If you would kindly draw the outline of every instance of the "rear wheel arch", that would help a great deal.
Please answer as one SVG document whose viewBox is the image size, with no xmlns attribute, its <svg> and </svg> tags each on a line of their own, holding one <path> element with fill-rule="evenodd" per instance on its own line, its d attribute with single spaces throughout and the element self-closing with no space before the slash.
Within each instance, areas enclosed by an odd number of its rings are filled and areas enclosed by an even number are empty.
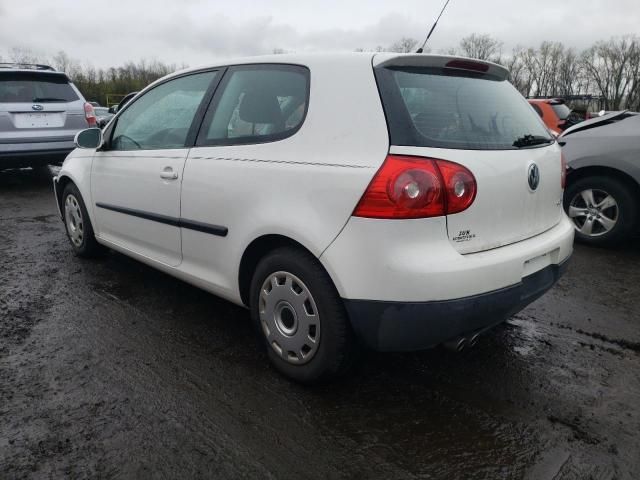
<svg viewBox="0 0 640 480">
<path fill-rule="evenodd" d="M 267 234 L 254 239 L 245 249 L 240 262 L 238 277 L 238 284 L 241 299 L 244 305 L 249 306 L 250 302 L 250 291 L 252 278 L 257 266 L 261 259 L 274 250 L 284 247 L 288 247 L 304 251 L 317 258 L 311 251 L 301 243 L 289 237 L 278 234 Z M 327 272 L 330 278 L 332 276 Z"/>
<path fill-rule="evenodd" d="M 588 166 L 575 169 L 569 169 L 567 177 L 567 186 L 583 178 L 594 176 L 607 176 L 612 177 L 620 181 L 629 187 L 631 192 L 635 195 L 636 199 L 640 199 L 640 184 L 632 177 L 626 173 L 615 168 L 604 166 Z"/>
</svg>

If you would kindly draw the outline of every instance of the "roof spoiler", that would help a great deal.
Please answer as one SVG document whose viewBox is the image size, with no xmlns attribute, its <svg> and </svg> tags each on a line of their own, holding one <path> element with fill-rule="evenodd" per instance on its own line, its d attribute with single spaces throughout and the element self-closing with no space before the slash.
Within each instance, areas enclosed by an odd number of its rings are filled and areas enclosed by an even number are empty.
<svg viewBox="0 0 640 480">
<path fill-rule="evenodd" d="M 410 54 L 402 54 L 382 53 L 374 55 L 373 60 L 374 67 L 427 67 L 444 68 L 461 71 L 466 71 L 487 74 L 502 80 L 508 79 L 509 74 L 509 70 L 502 66 L 494 63 L 470 58 L 454 56 L 440 55 Z"/>
</svg>

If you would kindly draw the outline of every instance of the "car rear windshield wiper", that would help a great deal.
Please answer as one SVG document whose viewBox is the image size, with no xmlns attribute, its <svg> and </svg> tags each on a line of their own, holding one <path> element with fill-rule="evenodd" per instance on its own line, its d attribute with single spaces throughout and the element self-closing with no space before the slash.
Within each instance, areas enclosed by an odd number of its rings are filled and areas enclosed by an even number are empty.
<svg viewBox="0 0 640 480">
<path fill-rule="evenodd" d="M 67 102 L 68 100 L 62 98 L 48 97 L 36 97 L 31 101 L 36 102 Z"/>
<path fill-rule="evenodd" d="M 513 142 L 512 146 L 519 148 L 538 145 L 545 144 L 553 143 L 553 139 L 549 137 L 541 136 L 527 134 L 518 138 Z"/>
</svg>

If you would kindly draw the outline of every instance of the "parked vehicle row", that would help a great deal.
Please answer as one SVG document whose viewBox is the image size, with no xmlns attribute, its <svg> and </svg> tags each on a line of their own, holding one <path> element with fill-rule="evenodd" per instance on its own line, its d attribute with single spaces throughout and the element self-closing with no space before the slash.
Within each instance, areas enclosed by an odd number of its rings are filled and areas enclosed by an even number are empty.
<svg viewBox="0 0 640 480">
<path fill-rule="evenodd" d="M 562 99 L 528 99 L 529 103 L 551 131 L 558 135 L 568 128 L 582 121 L 581 117 L 570 109 Z"/>
<path fill-rule="evenodd" d="M 65 74 L 45 65 L 5 63 L 0 63 L 0 168 L 11 168 L 44 165 L 49 163 L 62 162 L 74 147 L 74 136 L 78 131 L 97 124 L 93 106 L 85 100 L 80 92 Z"/>
<path fill-rule="evenodd" d="M 524 99 L 507 81 L 508 71 L 496 64 L 446 56 L 360 53 L 344 55 L 279 55 L 234 61 L 178 72 L 153 83 L 120 109 L 104 131 L 90 128 L 77 135 L 78 148 L 69 156 L 54 181 L 56 200 L 74 252 L 82 256 L 94 256 L 107 246 L 248 308 L 273 366 L 292 379 L 310 383 L 338 375 L 350 365 L 358 342 L 380 351 L 417 350 L 445 343 L 457 349 L 473 343 L 480 333 L 505 320 L 549 289 L 561 274 L 572 251 L 574 227 L 561 209 L 565 172 L 558 143 Z"/>
<path fill-rule="evenodd" d="M 635 112 L 610 112 L 602 111 L 592 118 L 585 121 L 572 111 L 562 99 L 528 99 L 530 104 L 543 120 L 549 129 L 558 137 L 568 164 L 568 184 L 564 197 L 565 210 L 574 223 L 576 230 L 576 240 L 596 246 L 612 246 L 627 240 L 637 233 L 640 227 L 640 119 Z"/>
<path fill-rule="evenodd" d="M 640 114 L 625 111 L 612 113 L 583 122 L 568 129 L 560 136 L 559 140 L 569 167 L 564 202 L 567 213 L 576 226 L 576 238 L 580 241 L 594 245 L 614 245 L 628 239 L 637 232 L 640 225 Z"/>
<path fill-rule="evenodd" d="M 113 116 L 113 114 L 109 112 L 109 108 L 100 106 L 94 106 L 94 110 L 96 117 L 96 122 L 98 127 L 103 128 Z"/>
</svg>

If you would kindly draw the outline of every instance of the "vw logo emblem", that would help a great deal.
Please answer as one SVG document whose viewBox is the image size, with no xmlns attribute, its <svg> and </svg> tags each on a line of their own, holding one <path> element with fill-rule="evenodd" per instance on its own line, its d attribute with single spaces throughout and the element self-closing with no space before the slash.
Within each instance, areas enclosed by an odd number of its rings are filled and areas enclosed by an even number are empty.
<svg viewBox="0 0 640 480">
<path fill-rule="evenodd" d="M 540 182 L 540 176 L 539 167 L 534 163 L 529 166 L 528 173 L 528 184 L 531 191 L 535 191 L 538 187 Z"/>
<path fill-rule="evenodd" d="M 41 111 L 43 110 L 43 106 L 39 104 L 33 104 L 32 107 L 33 110 L 37 111 Z"/>
</svg>

